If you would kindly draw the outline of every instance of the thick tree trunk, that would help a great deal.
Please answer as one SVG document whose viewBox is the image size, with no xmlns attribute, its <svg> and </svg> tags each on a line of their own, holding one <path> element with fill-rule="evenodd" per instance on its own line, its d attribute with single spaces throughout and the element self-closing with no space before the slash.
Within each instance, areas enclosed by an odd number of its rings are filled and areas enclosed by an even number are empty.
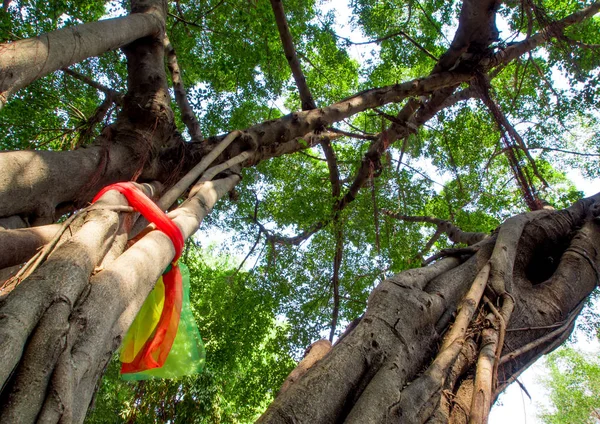
<svg viewBox="0 0 600 424">
<path fill-rule="evenodd" d="M 297 381 L 285 388 L 260 419 L 260 423 L 294 422 L 299 423 L 365 423 L 404 422 L 408 423 L 485 422 L 490 407 L 499 392 L 536 358 L 556 347 L 572 330 L 574 317 L 580 312 L 582 303 L 598 283 L 600 259 L 600 193 L 562 211 L 540 211 L 514 217 L 503 224 L 494 235 L 476 244 L 477 252 L 468 258 L 464 256 L 445 258 L 425 268 L 409 270 L 383 281 L 370 296 L 367 311 L 359 324 L 340 340 L 326 356 Z M 560 332 L 546 327 L 563 323 Z M 452 316 L 469 317 L 452 324 Z"/>
<path fill-rule="evenodd" d="M 109 147 L 105 146 L 94 146 L 67 152 L 39 151 L 22 151 L 8 152 L 0 154 L 0 166 L 4 171 L 0 177 L 0 190 L 2 201 L 0 205 L 0 216 L 22 215 L 29 217 L 32 224 L 39 225 L 53 223 L 59 216 L 56 209 L 69 203 L 72 209 L 76 203 L 74 199 L 89 201 L 92 195 L 105 185 L 129 178 L 141 164 L 131 160 L 132 149 L 119 145 L 113 145 Z"/>
<path fill-rule="evenodd" d="M 490 237 L 476 244 L 476 253 L 444 258 L 427 267 L 407 271 L 385 280 L 372 292 L 365 316 L 315 365 L 313 359 L 292 377 L 259 422 L 322 422 L 377 423 L 390 421 L 412 422 L 484 422 L 489 406 L 501 390 L 537 357 L 555 347 L 567 336 L 584 299 L 598 284 L 597 268 L 600 260 L 600 194 L 562 211 L 539 211 L 511 218 Z M 154 230 L 120 256 L 131 222 L 110 208 L 127 204 L 114 192 L 103 197 L 98 209 L 81 214 L 75 237 L 64 240 L 44 264 L 12 292 L 0 307 L 2 360 L 0 374 L 3 385 L 1 422 L 60 421 L 81 422 L 104 368 L 149 291 L 174 253 L 169 238 Z M 192 234 L 215 201 L 234 186 L 239 179 L 236 175 L 213 183 L 201 182 L 192 196 L 172 217 L 186 237 Z M 515 305 L 505 327 L 500 324 L 507 303 Z M 104 268 L 89 279 L 95 265 L 102 263 Z M 547 327 L 562 324 L 558 331 Z"/>
</svg>

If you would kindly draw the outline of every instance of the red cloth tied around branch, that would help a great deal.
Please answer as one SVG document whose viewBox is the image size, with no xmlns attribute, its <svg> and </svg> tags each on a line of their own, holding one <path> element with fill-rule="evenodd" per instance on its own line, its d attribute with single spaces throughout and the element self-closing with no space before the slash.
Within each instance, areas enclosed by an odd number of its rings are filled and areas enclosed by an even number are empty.
<svg viewBox="0 0 600 424">
<path fill-rule="evenodd" d="M 121 374 L 136 373 L 162 367 L 167 359 L 177 333 L 181 314 L 183 293 L 181 272 L 177 263 L 184 246 L 184 238 L 179 228 L 166 215 L 159 207 L 131 182 L 123 182 L 110 185 L 102 189 L 95 197 L 92 202 L 96 202 L 102 195 L 111 190 L 116 190 L 125 196 L 130 205 L 149 221 L 155 224 L 156 228 L 166 234 L 172 242 L 176 252 L 170 269 L 162 275 L 164 286 L 164 303 L 160 317 L 156 326 L 142 347 L 136 354 L 132 362 L 122 362 Z"/>
</svg>

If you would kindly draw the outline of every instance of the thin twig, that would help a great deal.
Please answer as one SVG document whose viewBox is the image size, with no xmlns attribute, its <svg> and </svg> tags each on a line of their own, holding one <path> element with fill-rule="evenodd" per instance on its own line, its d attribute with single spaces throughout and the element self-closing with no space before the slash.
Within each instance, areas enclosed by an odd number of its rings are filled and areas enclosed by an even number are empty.
<svg viewBox="0 0 600 424">
<path fill-rule="evenodd" d="M 199 28 L 200 29 L 207 29 L 202 26 L 194 22 L 189 21 L 181 17 L 170 12 L 167 13 L 167 14 L 177 20 L 187 25 L 188 25 Z"/>
<path fill-rule="evenodd" d="M 356 45 L 379 44 L 392 38 L 399 36 L 401 36 L 407 40 L 423 53 L 432 59 L 436 62 L 439 60 L 438 58 L 421 45 L 413 38 L 404 31 L 400 30 L 395 32 L 379 38 L 377 39 L 360 42 L 355 42 L 345 37 L 340 36 L 334 33 L 332 34 L 338 38 L 345 41 L 349 44 Z"/>
<path fill-rule="evenodd" d="M 494 399 L 509 385 L 516 381 L 519 376 L 542 356 L 550 352 L 565 341 L 568 337 L 567 333 L 564 333 L 560 335 L 555 340 L 544 347 L 540 351 L 537 355 L 532 357 L 517 370 L 512 372 L 511 377 L 504 381 L 502 383 L 494 392 Z"/>
<path fill-rule="evenodd" d="M 522 331 L 531 331 L 535 330 L 552 329 L 560 327 L 564 325 L 564 320 L 563 322 L 551 325 L 545 326 L 536 326 L 528 327 L 514 328 L 510 328 L 506 330 L 507 332 Z"/>
<path fill-rule="evenodd" d="M 519 348 L 505 355 L 500 358 L 500 365 L 501 365 L 522 355 L 530 351 L 560 335 L 566 331 L 577 317 L 584 305 L 583 301 L 577 308 L 572 311 L 569 317 L 561 327 Z"/>
<path fill-rule="evenodd" d="M 339 129 L 333 127 L 329 127 L 328 130 L 332 131 L 351 138 L 361 139 L 368 140 L 375 140 L 379 137 L 376 135 L 360 134 L 349 132 Z"/>
<path fill-rule="evenodd" d="M 272 244 L 289 245 L 300 245 L 300 244 L 325 227 L 332 221 L 330 220 L 320 221 L 312 225 L 308 230 L 304 231 L 299 234 L 295 236 L 288 237 L 275 234 L 268 230 L 257 220 L 250 217 L 248 219 L 252 220 L 259 228 L 262 233 L 265 234 L 267 241 Z"/>
<path fill-rule="evenodd" d="M 573 151 L 556 148 L 544 147 L 531 147 L 530 145 L 529 150 L 537 150 L 550 151 L 554 151 L 562 153 L 575 155 L 593 157 L 600 157 L 600 154 L 592 153 L 588 153 Z"/>
<path fill-rule="evenodd" d="M 258 231 L 258 233 L 255 242 L 250 250 L 233 274 L 232 277 L 238 274 L 249 257 L 251 256 L 258 244 L 262 235 L 262 231 Z"/>
<path fill-rule="evenodd" d="M 85 143 L 90 137 L 94 129 L 95 125 L 101 122 L 105 117 L 111 106 L 113 102 L 113 97 L 107 94 L 102 102 L 91 117 L 87 119 L 85 123 L 78 128 L 79 136 L 77 141 L 73 148 L 78 147 Z"/>
</svg>

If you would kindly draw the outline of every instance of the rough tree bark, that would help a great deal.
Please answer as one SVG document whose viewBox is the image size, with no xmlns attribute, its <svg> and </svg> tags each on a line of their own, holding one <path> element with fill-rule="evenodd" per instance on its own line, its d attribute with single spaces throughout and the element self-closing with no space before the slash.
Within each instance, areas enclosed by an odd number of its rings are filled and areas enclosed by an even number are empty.
<svg viewBox="0 0 600 424">
<path fill-rule="evenodd" d="M 166 0 L 132 0 L 131 16 L 60 30 L 41 38 L 0 45 L 0 108 L 12 93 L 45 74 L 107 50 L 122 47 L 127 59 L 128 85 L 118 117 L 90 147 L 69 152 L 13 152 L 0 155 L 0 220 L 7 229 L 0 230 L 0 271 L 14 272 L 33 254 L 32 258 L 0 293 L 0 422 L 82 422 L 104 368 L 152 287 L 175 253 L 169 239 L 159 231 L 148 231 L 130 248 L 127 241 L 143 227 L 120 194 L 110 191 L 95 205 L 82 209 L 63 225 L 53 223 L 59 215 L 84 206 L 101 187 L 116 181 L 135 180 L 150 182 L 143 187 L 151 195 L 167 191 L 157 203 L 165 210 L 191 186 L 187 200 L 169 215 L 189 238 L 218 199 L 238 184 L 240 166 L 251 166 L 263 160 L 304 149 L 307 145 L 321 143 L 324 129 L 361 111 L 409 99 L 389 128 L 372 140 L 352 185 L 345 195 L 332 174 L 335 212 L 351 203 L 390 144 L 407 136 L 442 109 L 478 94 L 471 87 L 455 92 L 460 83 L 469 83 L 480 73 L 504 65 L 546 41 L 559 30 L 595 15 L 600 9 L 598 2 L 495 54 L 489 46 L 498 37 L 494 22 L 498 1 L 464 0 L 458 30 L 450 47 L 426 77 L 386 87 L 369 89 L 325 107 L 315 108 L 295 53 L 280 0 L 271 3 L 307 109 L 221 137 L 185 144 L 175 130 L 165 70 L 165 48 L 179 104 L 195 142 L 201 136 L 196 118 L 191 115 L 175 54 L 164 35 Z M 410 270 L 385 280 L 372 292 L 365 315 L 332 348 L 313 350 L 259 422 L 375 423 L 384 422 L 485 422 L 490 403 L 535 359 L 565 340 L 586 297 L 597 286 L 600 257 L 600 194 L 560 211 L 536 211 L 510 218 L 489 237 L 467 233 L 472 248 L 445 252 L 446 256 L 426 267 Z M 467 236 L 449 223 L 429 217 L 396 217 L 430 222 L 457 237 Z M 327 224 L 319 221 L 310 235 Z"/>
<path fill-rule="evenodd" d="M 299 423 L 379 423 L 383 422 L 434 423 L 486 422 L 475 412 L 486 414 L 491 403 L 513 378 L 529 366 L 532 361 L 555 347 L 567 337 L 574 325 L 573 318 L 580 312 L 582 303 L 599 282 L 598 269 L 600 262 L 600 193 L 561 211 L 539 211 L 517 216 L 507 221 L 490 237 L 477 243 L 477 252 L 470 256 L 447 257 L 425 268 L 409 270 L 383 281 L 371 294 L 366 312 L 360 323 L 298 381 L 286 388 L 260 419 L 260 423 L 294 422 Z M 493 313 L 501 314 L 507 302 L 515 305 L 507 328 L 502 328 Z M 486 388 L 475 391 L 475 380 L 479 374 L 490 378 Z M 452 324 L 452 316 L 470 310 L 469 319 Z M 557 324 L 564 324 L 559 332 L 547 328 Z M 503 339 L 502 350 L 494 349 L 499 339 Z M 478 292 L 475 299 L 464 295 Z M 552 335 L 538 343 L 547 333 Z M 481 289 L 469 291 L 478 284 Z M 486 397 L 482 404 L 477 397 Z"/>
</svg>

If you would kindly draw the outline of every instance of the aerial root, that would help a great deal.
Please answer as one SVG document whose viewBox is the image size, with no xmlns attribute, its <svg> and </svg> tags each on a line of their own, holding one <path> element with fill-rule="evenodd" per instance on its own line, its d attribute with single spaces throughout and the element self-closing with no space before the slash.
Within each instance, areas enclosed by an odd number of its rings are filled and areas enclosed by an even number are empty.
<svg viewBox="0 0 600 424">
<path fill-rule="evenodd" d="M 471 287 L 461 302 L 458 308 L 458 314 L 453 325 L 446 335 L 439 352 L 442 352 L 457 340 L 464 340 L 469 326 L 480 302 L 488 281 L 490 270 L 490 265 L 488 261 L 477 275 Z"/>
<path fill-rule="evenodd" d="M 86 214 L 92 211 L 101 209 L 109 211 L 129 213 L 134 211 L 132 207 L 120 205 L 107 205 L 102 207 L 90 206 L 77 213 L 72 215 L 66 220 L 53 238 L 27 262 L 16 274 L 2 283 L 0 289 L 4 290 L 10 287 L 10 290 L 14 289 L 18 284 L 24 280 L 38 268 L 58 246 L 60 241 L 66 241 L 63 236 L 67 229 L 74 225 L 76 220 L 84 221 Z"/>
<path fill-rule="evenodd" d="M 472 402 L 471 404 L 469 424 L 483 424 L 487 423 L 489 413 L 492 403 L 493 384 L 494 380 L 495 359 L 499 340 L 497 328 L 498 323 L 494 314 L 489 314 L 486 318 L 491 326 L 481 331 L 482 340 L 480 354 L 477 362 Z"/>
<path fill-rule="evenodd" d="M 474 338 L 480 337 L 479 355 L 475 364 L 476 349 L 474 349 L 470 360 L 461 362 L 466 366 L 459 370 L 450 364 L 448 371 L 452 376 L 450 383 L 443 388 L 447 393 L 443 396 L 433 416 L 438 421 L 456 414 L 454 406 L 458 406 L 469 419 L 472 424 L 486 424 L 497 384 L 497 374 L 508 321 L 514 308 L 514 299 L 505 288 L 512 284 L 512 275 L 518 241 L 529 218 L 517 217 L 501 226 L 491 258 L 479 272 L 457 308 L 457 315 L 453 324 L 446 334 L 439 350 L 438 357 L 442 356 L 457 342 L 464 344 L 469 341 L 466 346 L 475 346 Z M 472 367 L 475 367 L 475 378 L 473 384 L 461 391 L 464 381 L 455 392 L 454 383 Z M 486 289 L 497 296 L 496 301 L 501 302 L 501 308 L 497 308 L 484 294 Z M 479 310 L 482 314 L 485 307 L 490 311 L 485 320 L 474 320 Z M 450 392 L 454 396 L 448 397 Z"/>
<path fill-rule="evenodd" d="M 240 131 L 236 130 L 231 132 L 222 140 L 207 154 L 202 159 L 199 163 L 162 195 L 156 204 L 163 210 L 167 210 L 192 186 L 202 177 L 207 173 L 214 171 L 220 164 L 208 170 L 208 168 L 231 143 L 244 134 Z M 130 235 L 132 238 L 141 233 L 148 224 L 146 218 L 140 217 L 131 230 Z M 233 158 L 229 161 L 234 161 L 223 170 L 227 169 L 241 162 L 235 162 Z M 213 178 L 218 172 L 222 172 L 222 170 L 218 170 L 209 180 Z M 188 196 L 193 197 L 195 191 Z M 245 153 L 244 152 L 236 157 L 239 161 L 239 156 Z M 246 159 L 246 156 L 242 161 Z"/>
<path fill-rule="evenodd" d="M 158 202 L 159 207 L 163 210 L 168 209 L 178 198 L 182 196 L 185 192 L 195 181 L 199 179 L 208 168 L 218 157 L 232 142 L 243 134 L 240 130 L 236 130 L 231 132 L 206 155 L 202 159 L 202 160 L 164 194 Z"/>
<path fill-rule="evenodd" d="M 453 390 L 458 379 L 472 366 L 475 361 L 477 351 L 476 344 L 470 336 L 469 329 L 473 326 L 472 322 L 477 312 L 489 279 L 491 266 L 489 260 L 478 273 L 458 307 L 458 312 L 454 323 L 445 336 L 436 359 L 422 376 L 412 383 L 406 390 L 427 391 L 428 395 L 423 397 L 430 406 L 424 409 L 425 405 L 421 405 L 417 399 L 412 399 L 405 405 L 403 401 L 407 398 L 403 390 L 401 401 L 397 406 L 395 410 L 404 410 L 402 418 L 407 419 L 406 412 L 413 409 L 424 416 L 412 417 L 413 421 L 424 422 L 430 417 L 436 422 L 448 420 L 454 405 L 461 406 L 468 416 L 469 409 L 464 398 L 460 399 L 456 397 Z M 471 404 L 476 397 L 469 397 Z M 492 398 L 489 389 L 487 399 Z M 493 361 L 490 365 L 493 373 Z M 494 343 L 494 356 L 496 351 Z M 492 385 L 490 377 L 490 389 Z M 420 405 L 417 409 L 414 405 Z M 450 398 L 449 393 L 453 394 Z"/>
<path fill-rule="evenodd" d="M 119 225 L 119 218 L 117 214 L 101 209 L 95 209 L 80 215 L 85 218 L 78 231 L 61 243 L 62 235 L 58 235 L 30 264 L 22 274 L 28 278 L 9 293 L 0 306 L 0 319 L 3 323 L 0 327 L 0 354 L 4 359 L 0 364 L 0 385 L 5 386 L 21 359 L 26 346 L 34 340 L 29 340 L 33 332 L 48 331 L 50 337 L 61 338 L 62 330 L 57 333 L 54 329 L 59 328 L 88 283 L 96 265 L 100 262 L 109 248 Z M 49 363 L 40 363 L 43 368 L 52 368 L 56 359 L 54 357 Z M 76 218 L 64 225 L 64 234 Z M 36 354 L 50 354 L 43 347 Z M 48 326 L 40 326 L 44 319 L 48 320 Z M 119 201 L 116 196 L 109 201 Z M 57 313 L 55 321 L 50 316 Z"/>
<path fill-rule="evenodd" d="M 77 393 L 80 380 L 74 377 L 71 350 L 75 341 L 68 338 L 74 334 L 71 327 L 80 325 L 70 319 L 74 306 L 87 296 L 86 288 L 96 268 L 113 246 L 117 232 L 121 231 L 125 220 L 117 213 L 130 213 L 135 211 L 129 206 L 122 203 L 121 195 L 109 193 L 107 198 L 74 214 L 64 222 L 56 234 L 7 284 L 16 289 L 11 291 L 0 306 L 0 314 L 3 324 L 0 334 L 0 352 L 6 359 L 0 366 L 0 384 L 2 388 L 2 421 L 12 422 L 11 417 L 28 422 L 37 418 L 54 422 L 68 420 L 73 414 L 73 399 L 81 397 Z M 209 196 L 205 201 L 209 211 L 222 194 L 224 183 L 208 183 L 207 189 L 198 193 L 195 197 Z M 249 153 L 242 154 L 225 163 L 228 168 L 242 161 Z M 212 168 L 212 174 L 207 177 L 211 179 L 226 167 L 218 166 Z M 225 144 L 230 143 L 241 133 L 235 132 L 226 137 Z M 227 187 L 240 180 L 228 178 Z M 73 258 L 63 265 L 61 261 L 67 258 Z M 216 158 L 219 152 L 215 152 L 211 155 Z M 199 213 L 205 217 L 205 210 Z M 199 212 L 192 207 L 193 213 Z"/>
<path fill-rule="evenodd" d="M 492 378 L 492 390 L 495 390 L 497 386 L 497 377 L 498 369 L 502 348 L 504 344 L 504 340 L 506 332 L 506 321 L 502 315 L 488 298 L 484 295 L 484 300 L 486 304 L 492 312 L 495 317 L 496 317 L 498 325 L 498 341 L 494 358 Z M 491 392 L 490 395 L 491 398 Z"/>
<path fill-rule="evenodd" d="M 74 401 L 73 396 L 73 380 L 71 376 L 73 375 L 73 366 L 70 355 L 70 348 L 72 344 L 68 340 L 67 346 L 59 358 L 50 382 L 46 398 L 38 418 L 38 422 L 44 423 L 69 422 L 73 422 L 73 405 Z"/>
</svg>

